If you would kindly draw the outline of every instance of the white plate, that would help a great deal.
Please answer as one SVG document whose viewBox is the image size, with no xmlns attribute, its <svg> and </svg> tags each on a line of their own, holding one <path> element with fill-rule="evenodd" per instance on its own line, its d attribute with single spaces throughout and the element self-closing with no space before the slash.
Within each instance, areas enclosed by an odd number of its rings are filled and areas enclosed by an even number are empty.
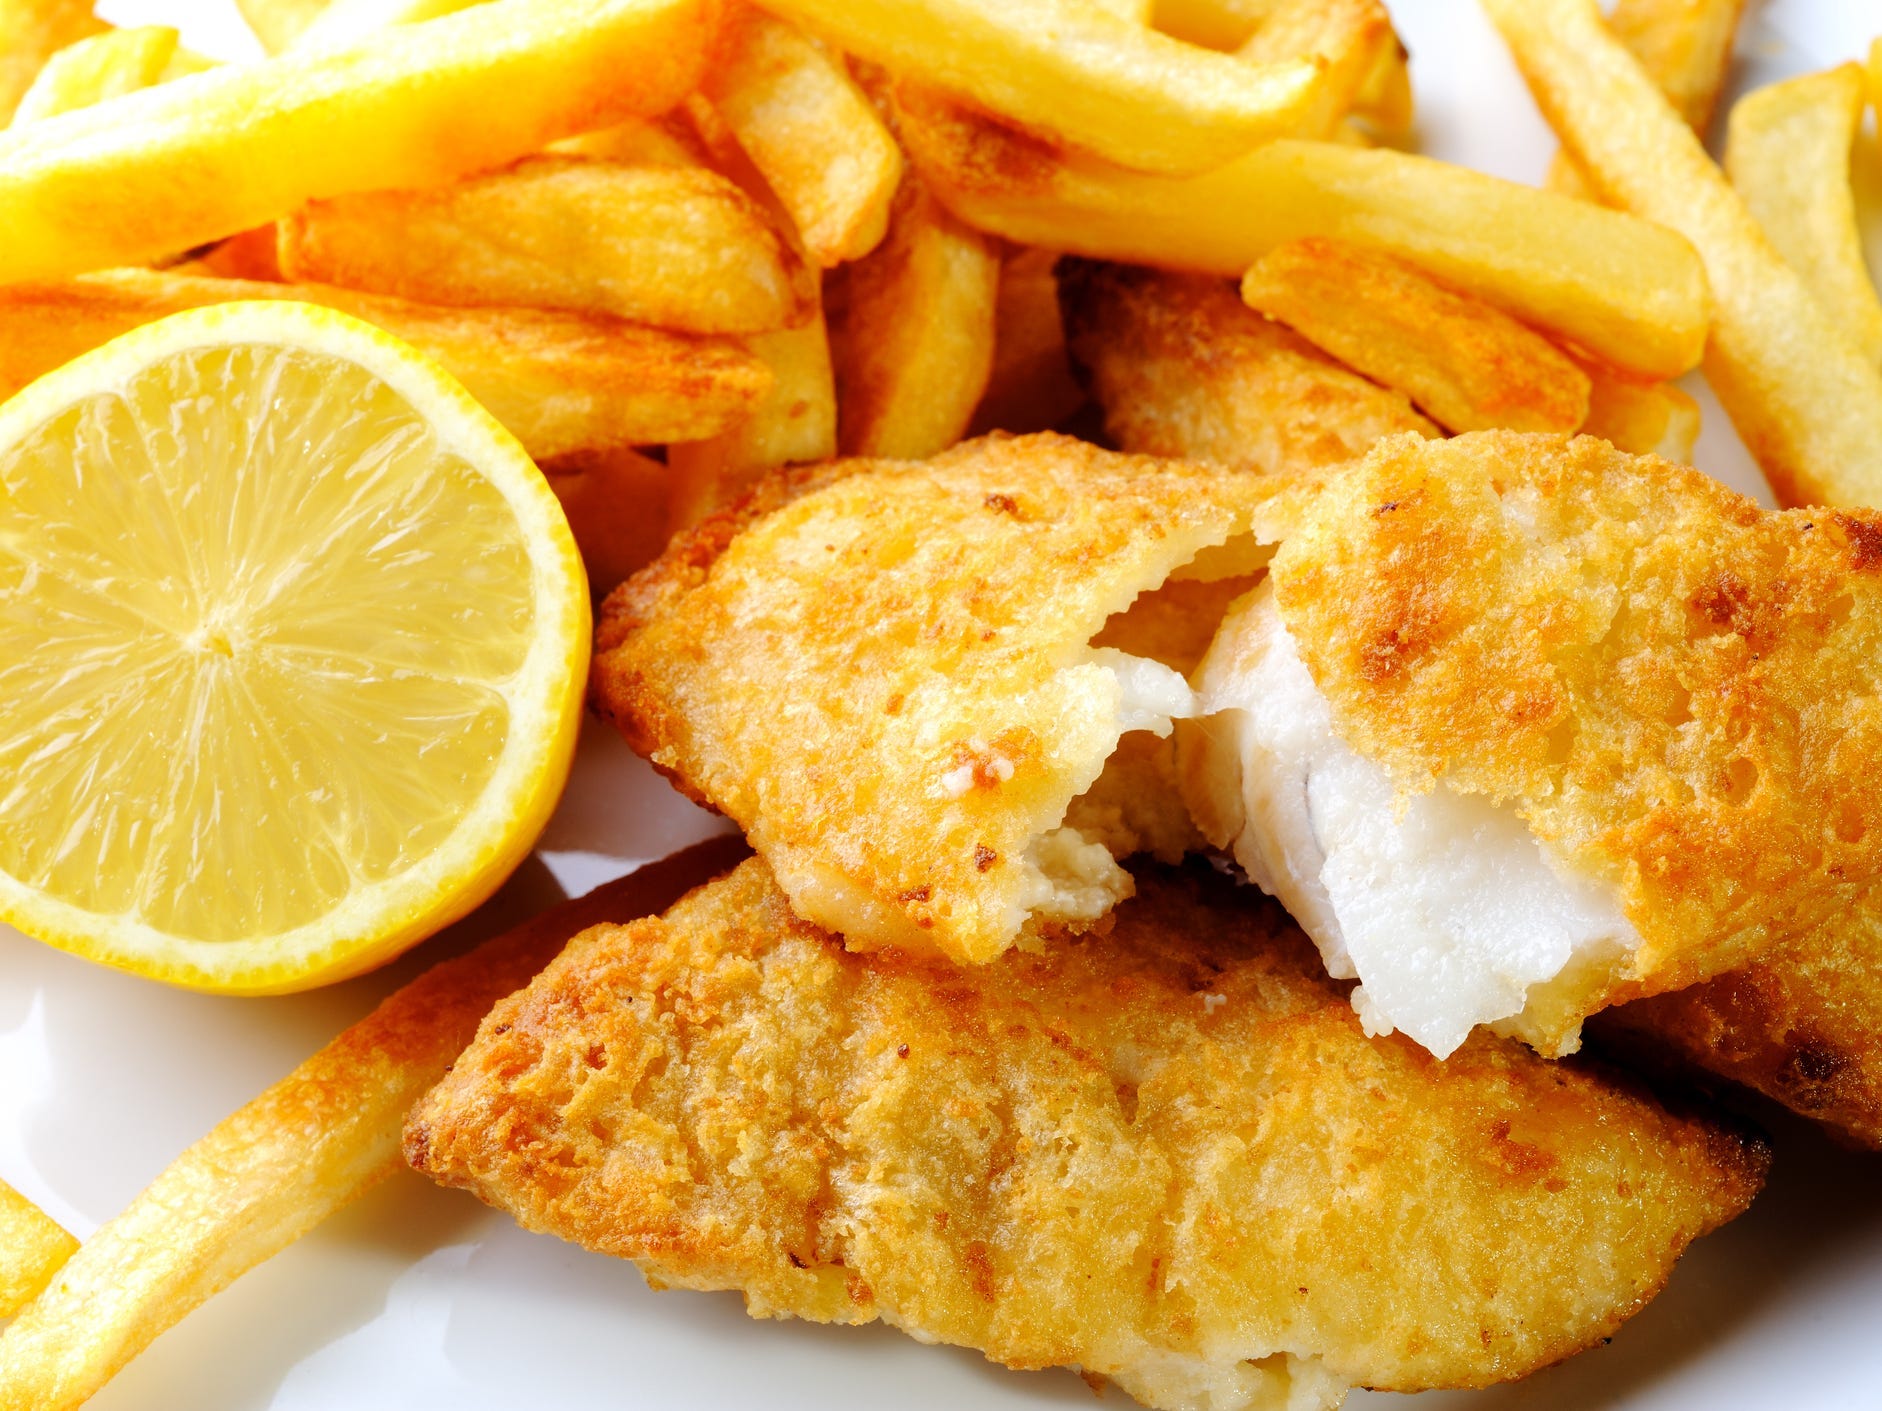
<svg viewBox="0 0 1882 1411">
<path fill-rule="evenodd" d="M 968 1351 L 922 1347 L 892 1331 L 749 1322 L 736 1295 L 651 1294 L 631 1266 L 523 1232 L 468 1197 L 398 1178 L 217 1298 L 164 1337 L 93 1402 L 100 1411 L 378 1411 L 505 1411 L 541 1407 L 817 1408 L 1090 1405 L 1092 1393 L 1069 1373 L 1009 1374 Z M 0 1174 L 83 1236 L 118 1210 L 193 1139 L 307 1055 L 452 942 L 437 941 L 383 973 L 312 995 L 263 1001 L 219 1000 L 172 991 L 94 968 L 0 928 Z M 1472 1394 L 1426 1394 L 1421 1411 L 1713 1411 L 1776 1406 L 1882 1408 L 1882 1163 L 1838 1152 L 1802 1125 L 1780 1120 L 1772 1185 L 1745 1218 L 1695 1247 L 1664 1294 L 1605 1347 L 1519 1385 Z M 718 824 L 680 799 L 592 721 L 569 793 L 537 855 L 455 938 L 485 933 L 716 830 Z M 1413 53 L 1425 151 L 1518 179 L 1538 179 L 1553 145 L 1503 51 L 1471 0 L 1395 0 L 1393 8 Z M 1882 26 L 1881 0 L 1756 0 L 1740 50 L 1740 87 L 1859 55 Z M 249 50 L 224 0 L 108 0 L 104 11 L 122 22 L 181 16 L 198 48 L 236 58 Z M 1756 474 L 1710 398 L 1700 462 L 1730 484 L 1762 493 Z M 1358 1393 L 1352 1411 L 1379 1411 L 1385 1398 Z"/>
</svg>

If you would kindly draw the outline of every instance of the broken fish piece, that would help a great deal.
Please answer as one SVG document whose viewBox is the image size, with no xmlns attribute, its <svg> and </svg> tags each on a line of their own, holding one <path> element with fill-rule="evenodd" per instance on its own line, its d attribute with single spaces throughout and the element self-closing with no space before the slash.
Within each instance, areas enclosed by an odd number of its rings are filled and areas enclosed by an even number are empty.
<svg viewBox="0 0 1882 1411">
<path fill-rule="evenodd" d="M 633 745 L 689 793 L 737 820 L 801 914 L 861 947 L 917 947 L 976 964 L 1046 930 L 1075 931 L 1096 925 L 1131 886 L 1108 848 L 1065 820 L 1129 732 L 1164 736 L 1194 702 L 1181 673 L 1153 657 L 1092 643 L 1111 618 L 1174 575 L 1222 579 L 1251 571 L 1249 527 L 1277 483 L 1241 472 L 1111 454 L 1066 437 L 1045 435 L 972 441 L 925 463 L 849 462 L 778 480 L 736 515 L 709 523 L 611 596 L 602 610 L 591 694 Z M 1097 810 L 1122 838 L 1188 836 L 1168 819 L 1124 819 L 1106 805 Z"/>
<path fill-rule="evenodd" d="M 1442 1056 L 1479 1023 L 1520 1035 L 1549 1055 L 1573 1050 L 1584 1017 L 1610 1005 L 1701 982 L 1818 928 L 1878 914 L 1882 796 L 1871 784 L 1882 735 L 1875 662 L 1882 657 L 1882 517 L 1869 512 L 1765 511 L 1695 472 L 1594 440 L 1490 432 L 1431 442 L 1395 437 L 1302 500 L 1264 586 L 1232 609 L 1197 676 L 1202 716 L 1178 741 L 1186 796 L 1200 828 L 1299 916 L 1335 974 L 1360 978 L 1355 1004 L 1374 1033 L 1402 1029 Z"/>
</svg>

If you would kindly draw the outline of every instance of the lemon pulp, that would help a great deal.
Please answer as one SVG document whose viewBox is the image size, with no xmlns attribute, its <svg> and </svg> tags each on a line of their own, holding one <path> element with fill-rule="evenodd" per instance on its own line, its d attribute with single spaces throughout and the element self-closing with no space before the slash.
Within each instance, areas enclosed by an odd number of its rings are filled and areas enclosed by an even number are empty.
<svg viewBox="0 0 1882 1411">
<path fill-rule="evenodd" d="M 143 361 L 0 449 L 0 873 L 61 913 L 40 929 L 99 958 L 186 982 L 269 990 L 361 968 L 481 898 L 526 849 L 559 790 L 552 760 L 517 765 L 517 730 L 574 732 L 569 702 L 542 699 L 539 583 L 528 530 L 501 486 L 442 441 L 434 416 L 353 359 L 316 347 L 252 344 L 184 347 Z M 434 864 L 483 803 L 482 833 L 530 827 L 526 840 L 458 839 L 459 860 L 398 898 L 399 884 Z M 579 694 L 578 648 L 562 644 L 563 695 Z M 507 802 L 487 797 L 506 764 L 518 775 Z M 266 955 L 236 955 L 237 944 L 286 938 Z M 456 907 L 438 892 L 479 891 Z"/>
</svg>

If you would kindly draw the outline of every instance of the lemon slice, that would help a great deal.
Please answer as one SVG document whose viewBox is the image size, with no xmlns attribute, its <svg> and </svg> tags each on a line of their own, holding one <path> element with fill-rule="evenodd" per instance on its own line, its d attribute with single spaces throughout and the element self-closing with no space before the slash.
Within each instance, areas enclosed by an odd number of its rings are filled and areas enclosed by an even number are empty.
<svg viewBox="0 0 1882 1411">
<path fill-rule="evenodd" d="M 531 848 L 567 780 L 590 647 L 588 595 L 578 554 L 552 490 L 516 442 L 444 372 L 404 344 L 333 310 L 272 301 L 197 309 L 141 328 L 43 378 L 0 408 L 0 917 L 51 943 L 129 971 L 190 987 L 241 993 L 285 992 L 355 974 L 389 958 L 486 898 Z"/>
</svg>

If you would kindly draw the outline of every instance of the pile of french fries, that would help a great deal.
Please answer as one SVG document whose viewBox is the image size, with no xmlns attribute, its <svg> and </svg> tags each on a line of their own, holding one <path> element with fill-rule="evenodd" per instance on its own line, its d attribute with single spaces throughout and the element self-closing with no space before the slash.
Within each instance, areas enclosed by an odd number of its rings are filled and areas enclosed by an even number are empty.
<svg viewBox="0 0 1882 1411">
<path fill-rule="evenodd" d="M 219 66 L 181 49 L 174 29 L 105 27 L 85 0 L 0 0 L 0 285 L 0 396 L 144 322 L 219 301 L 294 298 L 349 311 L 430 352 L 519 437 L 561 495 L 599 593 L 775 468 L 847 455 L 924 458 L 977 431 L 1096 426 L 1128 449 L 1238 461 L 1260 472 L 1348 457 L 1388 430 L 1585 432 L 1684 462 L 1698 434 L 1698 407 L 1672 381 L 1701 365 L 1781 497 L 1793 502 L 1882 504 L 1882 306 L 1864 268 L 1849 186 L 1849 145 L 1882 83 L 1882 56 L 1756 92 L 1733 111 L 1725 173 L 1699 143 L 1720 91 L 1742 0 L 1624 0 L 1605 24 L 1591 0 L 1485 0 L 1565 145 L 1546 189 L 1525 187 L 1400 151 L 1413 116 L 1406 56 L 1380 0 L 505 0 L 242 0 L 267 60 Z M 531 974 L 582 921 L 650 911 L 723 861 L 666 868 L 430 973 L 203 1140 L 75 1255 L 67 1235 L 0 1185 L 0 1316 L 23 1310 L 0 1339 L 0 1410 L 75 1407 L 182 1314 L 392 1169 L 405 1107 L 442 1073 L 491 1002 Z"/>
</svg>

